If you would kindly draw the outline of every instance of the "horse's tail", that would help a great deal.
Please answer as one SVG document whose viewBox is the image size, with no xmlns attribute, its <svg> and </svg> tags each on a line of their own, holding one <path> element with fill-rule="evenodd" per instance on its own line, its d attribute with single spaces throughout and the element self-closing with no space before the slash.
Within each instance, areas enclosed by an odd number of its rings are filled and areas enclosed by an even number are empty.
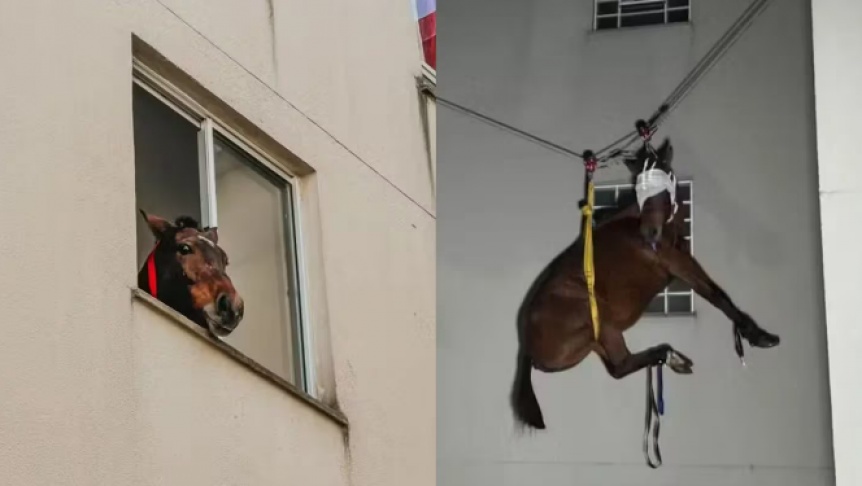
<svg viewBox="0 0 862 486">
<path fill-rule="evenodd" d="M 536 429 L 545 429 L 545 425 L 540 407 L 533 389 L 531 378 L 531 373 L 532 369 L 530 357 L 521 349 L 519 349 L 518 356 L 517 367 L 510 397 L 510 402 L 515 418 L 520 426 L 526 425 Z"/>
</svg>

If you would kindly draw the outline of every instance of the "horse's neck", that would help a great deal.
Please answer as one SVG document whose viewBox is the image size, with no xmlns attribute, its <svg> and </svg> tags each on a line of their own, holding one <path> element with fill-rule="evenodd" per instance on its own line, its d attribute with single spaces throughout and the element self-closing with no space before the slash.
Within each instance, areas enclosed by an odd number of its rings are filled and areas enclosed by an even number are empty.
<svg viewBox="0 0 862 486">
<path fill-rule="evenodd" d="M 615 221 L 628 218 L 636 218 L 639 216 L 638 205 L 634 203 L 620 208 L 616 211 L 612 212 L 610 215 L 597 222 L 596 227 L 600 227 L 612 222 Z"/>
<path fill-rule="evenodd" d="M 178 283 L 166 277 L 161 269 L 157 274 L 158 295 L 155 297 L 173 309 L 199 325 L 206 327 L 203 316 L 200 311 L 193 306 L 191 294 L 185 284 Z M 152 295 L 152 289 L 150 288 L 149 275 L 146 262 L 138 274 L 138 287 L 146 291 Z M 156 267 L 161 268 L 158 264 Z"/>
<path fill-rule="evenodd" d="M 152 295 L 152 290 L 150 286 L 146 259 L 143 267 L 139 271 L 137 280 L 139 288 L 146 291 Z"/>
</svg>

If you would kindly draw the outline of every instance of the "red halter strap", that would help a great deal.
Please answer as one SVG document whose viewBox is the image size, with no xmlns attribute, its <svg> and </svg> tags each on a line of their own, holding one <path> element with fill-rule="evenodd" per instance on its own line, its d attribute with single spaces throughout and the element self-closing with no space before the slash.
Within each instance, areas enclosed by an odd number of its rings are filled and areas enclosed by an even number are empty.
<svg viewBox="0 0 862 486">
<path fill-rule="evenodd" d="M 148 285 L 150 292 L 152 296 L 157 298 L 157 278 L 155 262 L 155 254 L 157 247 L 158 249 L 159 242 L 157 242 L 154 248 L 149 255 L 146 262 L 148 275 Z"/>
</svg>

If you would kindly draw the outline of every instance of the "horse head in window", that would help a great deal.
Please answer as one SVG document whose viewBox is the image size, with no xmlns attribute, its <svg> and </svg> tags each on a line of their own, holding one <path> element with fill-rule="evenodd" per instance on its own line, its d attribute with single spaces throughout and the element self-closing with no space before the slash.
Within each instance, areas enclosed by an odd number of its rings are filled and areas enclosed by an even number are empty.
<svg viewBox="0 0 862 486">
<path fill-rule="evenodd" d="M 228 336 L 238 325 L 244 316 L 244 303 L 226 272 L 228 257 L 218 245 L 218 233 L 216 228 L 201 228 L 196 220 L 187 216 L 179 216 L 174 223 L 141 210 L 141 214 L 155 237 L 156 244 L 138 275 L 138 286 L 216 336 L 221 337 Z"/>
<path fill-rule="evenodd" d="M 668 138 L 655 150 L 649 145 L 643 146 L 633 157 L 623 160 L 626 166 L 632 174 L 638 206 L 640 210 L 640 232 L 645 242 L 655 249 L 662 239 L 662 230 L 665 225 L 673 221 L 678 209 L 676 198 L 677 181 L 672 167 L 673 155 L 673 148 Z"/>
</svg>

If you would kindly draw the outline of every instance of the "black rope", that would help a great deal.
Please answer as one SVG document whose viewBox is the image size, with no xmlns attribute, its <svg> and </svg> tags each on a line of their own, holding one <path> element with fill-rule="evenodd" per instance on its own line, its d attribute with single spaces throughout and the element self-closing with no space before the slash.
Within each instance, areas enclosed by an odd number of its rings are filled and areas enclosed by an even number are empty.
<svg viewBox="0 0 862 486">
<path fill-rule="evenodd" d="M 753 23 L 754 19 L 762 12 L 771 0 L 753 0 L 748 6 L 699 61 L 689 72 L 652 115 L 647 124 L 652 132 L 668 117 L 691 92 L 703 78 L 723 57 Z M 616 148 L 624 150 L 630 146 L 638 139 L 639 133 L 635 129 L 596 153 L 600 155 L 609 150 Z"/>
<path fill-rule="evenodd" d="M 753 0 L 749 5 L 689 72 L 647 121 L 650 130 L 654 131 L 679 105 L 691 92 L 711 69 L 717 64 L 748 28 L 753 24 L 753 20 L 762 12 L 771 0 Z M 535 143 L 567 156 L 583 160 L 583 154 L 495 119 L 437 95 L 437 101 L 444 105 L 503 129 L 507 130 Z M 637 129 L 627 133 L 594 153 L 601 168 L 605 167 L 616 158 L 630 155 L 626 150 L 642 136 Z"/>
<path fill-rule="evenodd" d="M 672 106 L 680 100 L 685 91 L 693 85 L 694 81 L 702 76 L 704 72 L 718 60 L 751 24 L 755 16 L 765 7 L 769 0 L 753 0 L 749 5 L 704 56 L 702 60 L 692 69 L 679 85 L 664 102 L 665 105 Z"/>
<path fill-rule="evenodd" d="M 757 16 L 762 13 L 767 5 L 772 0 L 752 0 L 748 7 L 744 10 L 736 20 L 725 32 L 665 100 L 653 115 L 650 125 L 653 129 L 660 124 L 684 100 L 703 78 L 722 58 L 750 27 Z"/>
<path fill-rule="evenodd" d="M 559 153 L 579 159 L 583 159 L 583 154 L 579 153 L 555 143 L 539 137 L 483 114 L 454 102 L 438 96 L 436 100 L 444 105 L 484 121 L 490 124 L 512 132 L 527 139 L 551 149 Z"/>
<path fill-rule="evenodd" d="M 600 155 L 618 146 L 624 142 L 627 142 L 619 148 L 620 153 L 622 151 L 636 141 L 638 137 L 638 133 L 635 131 L 628 133 L 610 144 L 599 150 L 596 153 Z"/>
</svg>

